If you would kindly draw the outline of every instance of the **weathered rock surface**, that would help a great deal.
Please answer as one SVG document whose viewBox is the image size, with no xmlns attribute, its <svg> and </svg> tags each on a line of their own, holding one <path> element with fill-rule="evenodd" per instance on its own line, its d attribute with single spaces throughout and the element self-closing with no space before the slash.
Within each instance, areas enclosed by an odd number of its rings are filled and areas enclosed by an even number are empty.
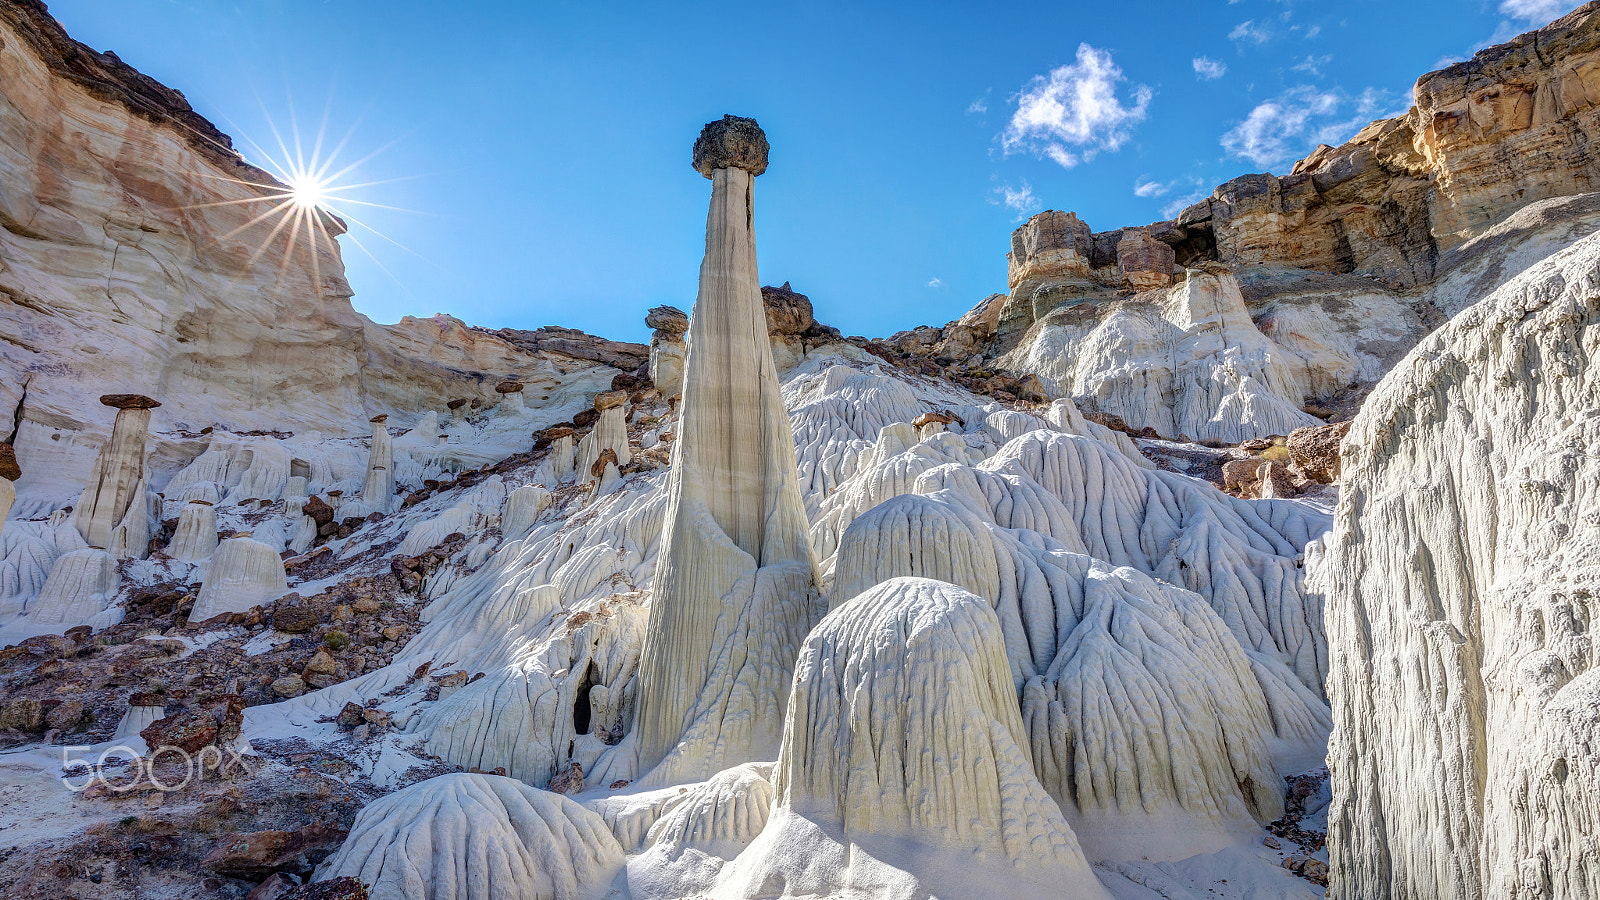
<svg viewBox="0 0 1600 900">
<path fill-rule="evenodd" d="M 487 775 L 460 774 L 440 776 L 378 799 L 361 810 L 343 847 L 316 872 L 319 881 L 352 876 L 369 885 L 374 896 L 396 900 L 499 900 L 510 896 L 528 900 L 577 900 L 601 894 L 624 862 L 621 849 L 601 818 L 565 797 L 532 788 L 514 779 Z"/>
<path fill-rule="evenodd" d="M 1328 757 L 1335 784 L 1329 820 L 1331 898 L 1454 897 L 1600 898 L 1600 870 L 1591 863 L 1600 805 L 1599 655 L 1588 633 L 1599 613 L 1600 463 L 1593 451 L 1600 439 L 1600 237 L 1588 237 L 1510 282 L 1430 336 L 1375 390 L 1343 441 L 1343 486 L 1332 538 L 1322 559 L 1308 566 L 1328 596 L 1329 687 L 1336 723 Z"/>
</svg>

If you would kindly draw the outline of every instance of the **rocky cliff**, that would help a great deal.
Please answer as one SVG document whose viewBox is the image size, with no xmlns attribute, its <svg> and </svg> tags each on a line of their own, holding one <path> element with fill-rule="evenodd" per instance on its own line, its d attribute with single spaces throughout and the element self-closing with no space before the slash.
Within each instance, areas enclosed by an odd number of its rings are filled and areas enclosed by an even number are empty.
<svg viewBox="0 0 1600 900">
<path fill-rule="evenodd" d="M 1181 332 L 1194 324 L 1171 314 L 1172 298 L 1189 269 L 1222 266 L 1238 280 L 1249 314 L 1278 361 L 1301 372 L 1298 389 L 1275 396 L 1275 402 L 1349 417 L 1354 404 L 1423 335 L 1499 283 L 1485 268 L 1489 251 L 1520 257 L 1507 275 L 1598 227 L 1593 202 L 1567 200 L 1593 191 L 1600 161 L 1590 146 L 1600 131 L 1600 4 L 1589 3 L 1552 23 L 1417 81 L 1413 105 L 1404 115 L 1372 123 L 1339 148 L 1320 146 L 1285 175 L 1251 174 L 1231 180 L 1169 221 L 1096 233 L 1073 213 L 1042 211 L 1017 228 L 1010 240 L 1008 294 L 984 302 L 956 323 L 897 334 L 884 342 L 891 355 L 935 362 L 946 375 L 979 380 L 999 369 L 1014 376 L 1038 375 L 1051 394 L 1074 396 L 1088 412 L 1116 415 L 1135 429 L 1151 428 L 1167 438 L 1181 436 L 1171 418 L 1158 411 L 1174 407 L 1172 390 L 1140 383 L 1146 373 L 1184 365 L 1150 336 L 1171 326 Z M 1230 437 L 1266 435 L 1281 425 L 1269 419 L 1244 419 Z"/>
<path fill-rule="evenodd" d="M 489 334 L 444 317 L 380 326 L 353 311 L 336 241 L 344 225 L 323 213 L 316 235 L 273 227 L 288 213 L 249 223 L 281 203 L 282 185 L 235 154 L 230 139 L 189 107 L 182 94 L 142 75 L 110 53 L 98 53 L 70 39 L 37 0 L 0 3 L 0 420 L 27 473 L 18 490 L 57 490 L 37 482 L 47 471 L 64 483 L 81 479 L 111 424 L 93 398 L 111 391 L 136 391 L 162 399 L 152 426 L 159 432 L 184 429 L 291 430 L 360 434 L 373 413 L 394 412 L 405 423 L 457 396 L 493 401 L 496 382 L 513 377 L 541 394 L 562 396 L 574 372 L 606 363 L 638 368 L 645 350 L 572 333 L 530 345 L 511 334 Z"/>
</svg>

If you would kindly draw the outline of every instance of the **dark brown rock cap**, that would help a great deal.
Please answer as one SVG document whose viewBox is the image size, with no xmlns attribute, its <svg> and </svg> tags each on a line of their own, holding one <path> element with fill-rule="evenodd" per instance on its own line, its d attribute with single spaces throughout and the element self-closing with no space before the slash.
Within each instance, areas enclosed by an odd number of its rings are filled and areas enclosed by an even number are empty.
<svg viewBox="0 0 1600 900">
<path fill-rule="evenodd" d="M 369 422 L 376 424 L 386 423 L 389 414 L 380 414 L 369 419 Z"/>
<path fill-rule="evenodd" d="M 16 481 L 20 479 L 22 474 L 13 446 L 8 443 L 0 442 L 0 479 L 11 481 Z"/>
<path fill-rule="evenodd" d="M 524 384 L 520 382 L 507 380 L 509 381 L 503 381 L 496 385 L 495 389 L 499 394 L 521 393 L 524 389 Z"/>
<path fill-rule="evenodd" d="M 597 411 L 602 411 L 624 405 L 628 398 L 628 392 L 621 390 L 599 393 L 595 398 L 593 408 Z"/>
<path fill-rule="evenodd" d="M 645 326 L 670 336 L 684 334 L 689 328 L 689 319 L 688 314 L 677 308 L 663 305 L 653 308 L 648 311 L 645 318 Z"/>
<path fill-rule="evenodd" d="M 764 133 L 755 119 L 725 115 L 722 119 L 706 124 L 694 144 L 692 163 L 694 168 L 706 178 L 711 178 L 714 171 L 721 168 L 742 168 L 754 176 L 762 175 L 768 167 L 769 145 Z"/>
<path fill-rule="evenodd" d="M 123 393 L 102 395 L 99 400 L 103 405 L 120 409 L 152 409 L 160 407 L 161 403 L 147 396 L 137 394 Z"/>
<path fill-rule="evenodd" d="M 457 398 L 449 401 L 448 400 L 447 407 L 452 410 L 456 410 L 467 404 L 467 399 L 463 398 Z"/>
</svg>

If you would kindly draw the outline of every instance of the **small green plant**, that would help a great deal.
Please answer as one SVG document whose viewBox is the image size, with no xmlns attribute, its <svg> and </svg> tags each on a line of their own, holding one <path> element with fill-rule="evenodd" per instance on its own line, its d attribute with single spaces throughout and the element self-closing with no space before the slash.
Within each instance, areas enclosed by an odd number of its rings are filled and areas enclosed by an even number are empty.
<svg viewBox="0 0 1600 900">
<path fill-rule="evenodd" d="M 350 641 L 349 635 L 342 631 L 329 631 L 324 638 L 324 643 L 329 649 L 337 651 L 342 649 L 349 645 Z"/>
</svg>

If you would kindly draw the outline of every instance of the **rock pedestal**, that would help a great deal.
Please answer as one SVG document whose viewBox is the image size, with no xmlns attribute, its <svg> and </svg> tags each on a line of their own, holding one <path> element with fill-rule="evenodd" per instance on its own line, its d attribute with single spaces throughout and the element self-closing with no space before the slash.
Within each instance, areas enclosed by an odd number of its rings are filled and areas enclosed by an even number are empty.
<svg viewBox="0 0 1600 900">
<path fill-rule="evenodd" d="M 698 295 L 690 320 L 680 420 L 668 490 L 669 500 L 639 677 L 640 689 L 633 738 L 641 770 L 672 756 L 657 772 L 661 779 L 696 780 L 744 760 L 770 758 L 780 736 L 792 665 L 802 639 L 823 612 L 796 471 L 794 441 L 782 399 L 761 296 L 752 227 L 753 177 L 766 170 L 766 139 L 753 120 L 728 117 L 706 126 L 695 146 L 693 167 L 714 182 Z"/>
<path fill-rule="evenodd" d="M 88 544 L 111 551 L 117 557 L 144 558 L 148 551 L 149 529 L 145 497 L 144 461 L 151 410 L 160 406 L 159 402 L 141 395 L 112 394 L 101 397 L 101 403 L 118 409 L 110 439 L 101 449 L 93 467 L 89 481 L 74 512 L 74 525 Z"/>
</svg>

